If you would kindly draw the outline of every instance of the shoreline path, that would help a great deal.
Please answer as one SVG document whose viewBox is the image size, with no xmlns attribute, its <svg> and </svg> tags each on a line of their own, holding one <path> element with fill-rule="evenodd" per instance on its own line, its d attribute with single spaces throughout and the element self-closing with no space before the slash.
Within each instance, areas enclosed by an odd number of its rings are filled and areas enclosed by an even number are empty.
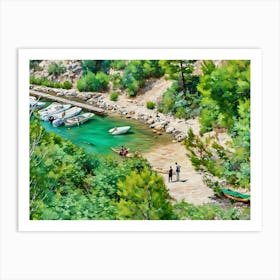
<svg viewBox="0 0 280 280">
<path fill-rule="evenodd" d="M 158 173 L 162 176 L 172 198 L 179 202 L 184 199 L 187 202 L 191 203 L 195 205 L 201 205 L 207 203 L 214 202 L 210 199 L 214 195 L 213 190 L 208 187 L 203 181 L 203 176 L 199 172 L 194 169 L 190 160 L 186 155 L 186 150 L 182 143 L 171 143 L 164 146 L 161 145 L 153 147 L 147 152 L 143 154 L 143 157 L 147 159 L 153 167 L 161 168 L 167 171 L 171 165 L 175 172 L 175 161 L 181 166 L 180 178 L 180 182 L 176 182 L 176 174 L 173 175 L 173 182 L 168 183 L 168 174 L 164 174 Z"/>
</svg>

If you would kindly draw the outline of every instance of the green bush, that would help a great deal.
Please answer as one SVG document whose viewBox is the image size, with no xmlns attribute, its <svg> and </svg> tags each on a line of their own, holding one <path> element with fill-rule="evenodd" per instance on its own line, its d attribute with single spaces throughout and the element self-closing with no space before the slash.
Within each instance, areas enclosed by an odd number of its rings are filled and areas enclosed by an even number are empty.
<svg viewBox="0 0 280 280">
<path fill-rule="evenodd" d="M 63 88 L 66 89 L 71 89 L 72 87 L 72 83 L 68 81 L 65 81 L 63 84 Z"/>
<path fill-rule="evenodd" d="M 77 87 L 79 91 L 91 92 L 92 91 L 103 91 L 107 90 L 109 82 L 109 76 L 102 72 L 98 72 L 97 74 L 92 74 L 94 73 L 90 72 L 83 77 L 79 80 L 78 79 Z"/>
<path fill-rule="evenodd" d="M 34 78 L 36 77 L 32 75 L 31 77 L 30 75 L 30 84 L 40 85 L 53 88 L 57 88 L 70 89 L 72 88 L 72 84 L 68 81 L 67 81 L 62 84 L 58 82 L 53 82 L 47 79 L 42 77 L 40 78 Z"/>
<path fill-rule="evenodd" d="M 118 99 L 118 94 L 119 96 L 118 92 L 112 92 L 110 96 L 110 100 L 113 101 L 117 101 Z"/>
<path fill-rule="evenodd" d="M 175 211 L 180 219 L 201 220 L 231 220 L 248 219 L 248 211 L 241 217 L 236 208 L 230 208 L 225 210 L 221 207 L 217 205 L 211 204 L 206 204 L 198 206 L 195 206 L 192 204 L 183 201 L 174 205 Z"/>
<path fill-rule="evenodd" d="M 157 60 L 131 60 L 126 66 L 124 70 L 121 82 L 122 87 L 127 91 L 130 96 L 135 96 L 139 90 L 139 89 L 144 87 L 146 83 L 146 79 L 154 77 L 158 78 L 163 75 L 162 69 L 161 68 Z"/>
<path fill-rule="evenodd" d="M 110 66 L 115 69 L 117 70 L 121 70 L 125 68 L 126 66 L 126 61 L 124 60 L 113 60 L 112 62 L 111 60 L 111 64 Z"/>
<path fill-rule="evenodd" d="M 100 71 L 105 73 L 109 73 L 108 72 L 110 68 L 111 60 L 83 60 L 82 59 L 81 64 L 83 70 L 84 76 L 90 72 L 94 73 L 95 74 L 99 72 Z"/>
<path fill-rule="evenodd" d="M 40 71 L 42 70 L 40 66 L 39 65 L 42 60 L 30 60 L 29 63 L 30 69 L 34 69 L 36 71 Z"/>
<path fill-rule="evenodd" d="M 49 67 L 48 68 L 48 72 L 50 75 L 55 74 L 53 75 L 58 75 L 63 73 L 65 72 L 65 68 L 62 63 L 61 61 L 58 63 L 54 63 L 56 62 L 51 63 Z"/>
<path fill-rule="evenodd" d="M 148 109 L 154 109 L 155 107 L 155 103 L 151 101 L 147 101 L 146 106 Z"/>
</svg>

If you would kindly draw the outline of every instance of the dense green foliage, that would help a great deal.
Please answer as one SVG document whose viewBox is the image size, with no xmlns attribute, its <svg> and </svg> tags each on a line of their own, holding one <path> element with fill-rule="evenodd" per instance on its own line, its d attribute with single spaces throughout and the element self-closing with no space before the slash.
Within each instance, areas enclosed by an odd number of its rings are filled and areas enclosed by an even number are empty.
<svg viewBox="0 0 280 280">
<path fill-rule="evenodd" d="M 226 210 L 224 210 L 220 207 L 216 205 L 212 204 L 207 204 L 199 206 L 195 206 L 189 203 L 183 201 L 175 205 L 175 211 L 178 216 L 179 219 L 196 220 L 238 220 L 242 217 L 241 216 L 236 208 L 230 208 Z M 245 212 L 244 214 L 244 220 L 245 218 Z M 246 217 L 247 219 L 250 217 Z"/>
<path fill-rule="evenodd" d="M 82 68 L 84 76 L 90 72 L 95 73 L 99 72 L 103 72 L 107 74 L 110 68 L 111 61 L 109 60 L 82 60 L 81 63 Z"/>
<path fill-rule="evenodd" d="M 39 66 L 39 65 L 42 60 L 30 60 L 29 63 L 30 70 L 33 69 L 36 71 L 38 71 L 42 70 Z"/>
<path fill-rule="evenodd" d="M 47 87 L 56 88 L 71 89 L 72 87 L 72 83 L 68 81 L 66 81 L 63 83 L 61 83 L 57 81 L 54 82 L 42 77 L 40 78 L 35 78 L 35 76 L 31 75 L 30 78 L 30 84 L 46 86 Z"/>
<path fill-rule="evenodd" d="M 118 183 L 118 194 L 120 199 L 117 205 L 117 215 L 118 219 L 148 220 L 167 220 L 176 218 L 173 212 L 172 206 L 170 202 L 171 197 L 169 195 L 165 186 L 162 178 L 155 173 L 150 171 L 145 167 L 142 172 L 138 173 L 134 171 L 127 175 L 124 181 Z"/>
<path fill-rule="evenodd" d="M 134 204 L 135 200 L 126 196 L 127 188 L 127 184 L 121 182 L 127 182 L 133 173 L 136 184 L 135 186 L 132 180 L 131 190 L 136 192 L 145 187 L 141 182 L 149 182 L 154 189 L 149 192 L 152 197 L 152 203 L 150 206 L 148 214 L 150 218 L 171 218 L 169 211 L 172 211 L 167 193 L 161 177 L 148 171 L 149 165 L 144 159 L 138 158 L 126 160 L 121 158 L 111 157 L 102 158 L 98 159 L 93 156 L 87 155 L 84 151 L 73 144 L 54 134 L 46 133 L 40 125 L 38 121 L 31 120 L 30 125 L 30 215 L 31 219 L 44 219 L 48 220 L 65 219 L 117 219 L 125 216 L 128 219 L 133 219 L 142 215 L 137 207 L 128 216 L 123 201 Z M 141 218 L 145 219 L 145 215 Z"/>
<path fill-rule="evenodd" d="M 147 101 L 146 106 L 148 109 L 154 109 L 155 107 L 155 103 L 151 101 Z"/>
<path fill-rule="evenodd" d="M 185 142 L 186 147 L 189 152 L 189 156 L 193 165 L 197 170 L 201 169 L 206 171 L 221 179 L 225 179 L 228 185 L 229 183 L 233 187 L 242 187 L 250 190 L 250 146 L 249 142 L 250 136 L 248 129 L 245 125 L 247 133 L 244 132 L 244 136 L 239 136 L 233 140 L 229 148 L 225 148 L 217 143 L 216 139 L 210 139 L 210 137 L 206 138 L 204 141 L 193 133 L 191 129 L 188 132 Z"/>
<path fill-rule="evenodd" d="M 119 93 L 117 92 L 112 92 L 110 96 L 110 100 L 113 101 L 117 101 L 118 99 L 118 97 Z"/>
<path fill-rule="evenodd" d="M 189 94 L 185 94 L 179 84 L 175 81 L 167 90 L 163 96 L 163 100 L 159 105 L 159 111 L 163 113 L 170 113 L 174 114 L 177 118 L 183 118 L 187 119 L 199 116 L 201 110 L 200 103 L 201 97 L 197 92 L 191 95 Z"/>
<path fill-rule="evenodd" d="M 151 78 L 157 78 L 161 77 L 164 73 L 162 69 L 159 64 L 159 60 L 131 60 L 126 66 L 123 73 L 121 83 L 122 87 L 125 89 L 130 96 L 135 96 L 140 89 L 144 87 L 146 83 L 146 79 Z"/>
<path fill-rule="evenodd" d="M 239 61 L 231 60 L 216 68 L 212 63 L 208 61 L 204 62 L 203 67 L 204 74 L 200 77 L 200 81 L 197 87 L 202 96 L 201 104 L 203 107 L 200 118 L 202 129 L 202 133 L 209 131 L 216 127 L 224 127 L 230 130 L 233 128 L 235 120 L 238 119 L 239 115 L 238 109 L 240 104 L 244 102 L 250 98 L 250 61 Z"/>
<path fill-rule="evenodd" d="M 126 66 L 126 61 L 124 60 L 112 60 L 111 63 L 111 65 L 110 65 L 113 69 L 118 70 L 123 70 Z"/>
<path fill-rule="evenodd" d="M 52 74 L 56 75 L 56 76 L 61 74 L 65 72 L 66 69 L 65 68 L 63 65 L 62 61 L 57 62 L 59 63 L 54 62 L 49 65 L 48 70 L 49 75 L 53 75 Z"/>
<path fill-rule="evenodd" d="M 81 91 L 89 92 L 96 91 L 103 91 L 107 90 L 109 81 L 109 79 L 108 75 L 102 72 L 99 72 L 95 74 L 91 72 L 89 72 L 79 80 L 78 79 L 77 86 L 78 90 Z"/>
<path fill-rule="evenodd" d="M 197 86 L 199 81 L 199 77 L 193 74 L 195 60 L 162 60 L 158 62 L 164 71 L 167 79 L 170 79 L 174 81 L 171 87 L 164 94 L 162 103 L 159 106 L 159 110 L 164 113 L 170 113 L 174 114 L 177 118 L 186 118 L 186 119 L 198 116 L 200 113 L 201 109 L 200 105 L 201 97 L 197 90 Z"/>
<path fill-rule="evenodd" d="M 196 143 L 192 142 L 194 140 L 190 132 L 186 140 L 186 146 L 192 153 L 192 161 L 195 166 L 205 166 L 209 172 L 220 178 L 225 178 L 227 183 L 237 187 L 242 187 L 250 190 L 250 61 L 236 61 L 232 60 L 225 62 L 217 68 L 211 61 L 204 61 L 202 65 L 203 74 L 197 87 L 202 96 L 201 103 L 202 109 L 200 117 L 201 127 L 201 134 L 217 128 L 225 128 L 228 132 L 232 139 L 232 143 L 226 149 L 214 142 L 210 148 L 207 143 L 200 140 L 195 139 Z M 194 149 L 200 149 L 199 154 L 195 153 Z"/>
</svg>

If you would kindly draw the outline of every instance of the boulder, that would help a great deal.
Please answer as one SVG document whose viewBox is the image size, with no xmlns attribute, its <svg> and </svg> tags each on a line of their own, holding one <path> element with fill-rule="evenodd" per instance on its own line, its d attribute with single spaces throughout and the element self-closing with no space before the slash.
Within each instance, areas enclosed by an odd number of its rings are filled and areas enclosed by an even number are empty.
<svg viewBox="0 0 280 280">
<path fill-rule="evenodd" d="M 155 130 L 162 130 L 163 128 L 164 127 L 160 124 L 156 124 L 154 127 Z"/>
<path fill-rule="evenodd" d="M 81 70 L 82 68 L 79 66 L 75 67 L 72 71 L 74 73 L 75 73 Z"/>
<path fill-rule="evenodd" d="M 67 91 L 66 96 L 72 97 L 75 97 L 77 94 L 74 92 L 68 92 Z"/>
<path fill-rule="evenodd" d="M 148 124 L 150 125 L 154 123 L 154 119 L 152 118 L 151 118 L 147 120 L 147 124 Z"/>
<path fill-rule="evenodd" d="M 144 116 L 143 114 L 143 120 L 148 121 L 151 117 L 149 115 L 145 114 Z"/>
<path fill-rule="evenodd" d="M 170 133 L 169 134 L 173 132 L 175 128 L 173 127 L 167 127 L 166 129 L 166 133 Z"/>
</svg>

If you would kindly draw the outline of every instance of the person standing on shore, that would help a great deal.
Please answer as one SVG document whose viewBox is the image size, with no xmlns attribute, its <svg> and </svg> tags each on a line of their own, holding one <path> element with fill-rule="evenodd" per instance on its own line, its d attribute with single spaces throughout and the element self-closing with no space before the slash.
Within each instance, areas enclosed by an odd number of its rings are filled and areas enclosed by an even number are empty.
<svg viewBox="0 0 280 280">
<path fill-rule="evenodd" d="M 181 180 L 180 179 L 180 167 L 181 169 L 180 165 L 177 164 L 177 162 L 175 162 L 176 169 L 176 173 L 177 181 Z"/>
<path fill-rule="evenodd" d="M 172 182 L 173 170 L 171 165 L 169 170 L 168 177 L 168 182 Z"/>
</svg>

